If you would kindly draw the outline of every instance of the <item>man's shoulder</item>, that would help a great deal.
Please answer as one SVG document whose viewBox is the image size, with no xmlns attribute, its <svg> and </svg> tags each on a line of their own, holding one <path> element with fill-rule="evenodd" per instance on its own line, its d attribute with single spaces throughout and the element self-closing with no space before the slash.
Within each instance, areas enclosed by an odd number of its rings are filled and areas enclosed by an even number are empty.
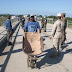
<svg viewBox="0 0 72 72">
<path fill-rule="evenodd" d="M 62 20 L 64 22 L 68 20 L 64 17 Z"/>
<path fill-rule="evenodd" d="M 36 24 L 39 24 L 39 22 L 35 21 Z"/>
<path fill-rule="evenodd" d="M 8 19 L 4 22 L 10 22 L 10 20 Z"/>
<path fill-rule="evenodd" d="M 27 24 L 31 22 L 29 21 L 27 21 Z"/>
<path fill-rule="evenodd" d="M 56 20 L 54 24 L 58 23 L 58 20 Z"/>
<path fill-rule="evenodd" d="M 66 20 L 65 16 L 63 19 L 64 20 Z"/>
<path fill-rule="evenodd" d="M 27 20 L 26 25 L 30 24 L 30 21 L 28 21 Z"/>
<path fill-rule="evenodd" d="M 66 21 L 67 21 L 66 17 L 65 20 Z"/>
<path fill-rule="evenodd" d="M 37 21 L 34 22 L 39 23 Z"/>
<path fill-rule="evenodd" d="M 63 22 L 61 20 L 57 20 L 57 22 L 56 20 L 54 24 L 57 25 L 61 22 Z"/>
</svg>

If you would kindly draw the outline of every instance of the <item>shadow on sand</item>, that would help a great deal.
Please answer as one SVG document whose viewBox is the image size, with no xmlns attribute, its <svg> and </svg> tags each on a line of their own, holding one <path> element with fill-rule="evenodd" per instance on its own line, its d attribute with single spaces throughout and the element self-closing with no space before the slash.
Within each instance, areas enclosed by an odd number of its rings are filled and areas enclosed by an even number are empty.
<svg viewBox="0 0 72 72">
<path fill-rule="evenodd" d="M 44 54 L 37 57 L 40 58 L 41 58 L 41 59 L 38 63 L 38 68 L 40 69 L 41 68 L 45 68 L 45 67 L 54 65 L 61 62 L 65 54 L 69 53 L 70 51 L 72 54 L 72 49 L 68 49 L 64 52 L 61 52 L 61 56 L 60 57 L 52 58 L 48 57 L 53 53 L 53 48 L 43 51 Z M 68 46 L 68 45 L 64 46 L 63 45 L 62 50 Z M 66 44 L 71 44 L 72 42 L 70 42 Z M 44 58 L 42 58 L 42 57 L 43 57 Z"/>
</svg>

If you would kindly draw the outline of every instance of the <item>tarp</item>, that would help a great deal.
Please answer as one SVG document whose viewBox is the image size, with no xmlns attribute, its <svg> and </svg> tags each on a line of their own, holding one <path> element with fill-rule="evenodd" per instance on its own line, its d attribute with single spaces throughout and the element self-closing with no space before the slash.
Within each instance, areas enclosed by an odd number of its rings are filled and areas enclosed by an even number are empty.
<svg viewBox="0 0 72 72">
<path fill-rule="evenodd" d="M 26 32 L 24 33 L 23 42 L 23 50 L 26 54 L 37 55 L 42 53 L 42 49 L 44 48 L 43 45 L 43 38 L 41 37 L 41 33 L 28 32 Z"/>
</svg>

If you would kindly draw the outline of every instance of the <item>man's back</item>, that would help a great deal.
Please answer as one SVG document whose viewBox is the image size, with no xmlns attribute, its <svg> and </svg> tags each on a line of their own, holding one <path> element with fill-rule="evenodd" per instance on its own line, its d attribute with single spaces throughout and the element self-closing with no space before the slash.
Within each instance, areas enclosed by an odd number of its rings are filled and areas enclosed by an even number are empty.
<svg viewBox="0 0 72 72">
<path fill-rule="evenodd" d="M 52 33 L 54 36 L 54 38 L 57 38 L 61 37 L 61 36 L 63 32 L 64 26 L 62 21 L 61 20 L 57 20 L 54 24 L 52 31 Z"/>
<path fill-rule="evenodd" d="M 67 24 L 67 20 L 64 16 L 64 18 L 62 18 L 62 22 L 64 23 L 64 32 L 66 30 Z"/>
<path fill-rule="evenodd" d="M 61 31 L 62 33 L 63 27 L 64 26 L 62 21 L 61 20 L 57 20 L 56 23 L 57 27 L 57 31 Z"/>
<path fill-rule="evenodd" d="M 11 22 L 8 18 L 5 22 L 5 26 L 7 30 L 8 28 L 11 32 L 12 28 Z"/>
</svg>

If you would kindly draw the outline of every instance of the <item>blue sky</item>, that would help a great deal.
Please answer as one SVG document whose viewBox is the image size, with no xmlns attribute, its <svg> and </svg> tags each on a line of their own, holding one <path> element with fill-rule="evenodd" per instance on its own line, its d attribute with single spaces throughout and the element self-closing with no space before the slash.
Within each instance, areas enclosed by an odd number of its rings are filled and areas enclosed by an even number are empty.
<svg viewBox="0 0 72 72">
<path fill-rule="evenodd" d="M 72 18 L 72 0 L 0 0 L 0 14 L 4 14 L 2 13 L 6 14 L 4 13 L 15 14 L 37 14 L 50 15 L 56 15 L 58 13 L 66 12 L 67 16 L 71 16 Z"/>
</svg>

